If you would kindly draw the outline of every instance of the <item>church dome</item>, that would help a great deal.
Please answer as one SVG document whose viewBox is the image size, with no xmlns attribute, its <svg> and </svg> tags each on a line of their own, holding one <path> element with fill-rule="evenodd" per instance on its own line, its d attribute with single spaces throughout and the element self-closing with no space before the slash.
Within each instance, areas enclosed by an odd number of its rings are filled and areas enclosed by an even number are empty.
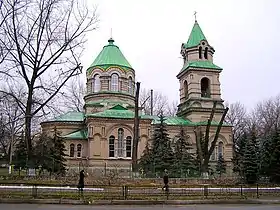
<svg viewBox="0 0 280 210">
<path fill-rule="evenodd" d="M 107 41 L 109 42 L 108 44 L 104 46 L 102 50 L 88 69 L 89 70 L 93 69 L 95 67 L 100 67 L 104 69 L 106 69 L 112 66 L 116 66 L 120 67 L 125 70 L 129 70 L 133 69 L 125 57 L 122 53 L 118 46 L 114 44 L 114 40 L 111 38 Z"/>
</svg>

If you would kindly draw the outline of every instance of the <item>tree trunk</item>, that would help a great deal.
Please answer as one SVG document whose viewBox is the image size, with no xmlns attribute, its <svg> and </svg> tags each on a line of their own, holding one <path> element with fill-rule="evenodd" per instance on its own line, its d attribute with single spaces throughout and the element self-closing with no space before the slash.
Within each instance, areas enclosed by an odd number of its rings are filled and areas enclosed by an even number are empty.
<svg viewBox="0 0 280 210">
<path fill-rule="evenodd" d="M 31 133 L 31 129 L 32 115 L 31 110 L 32 112 L 32 93 L 30 93 L 32 91 L 29 91 L 29 92 L 28 100 L 26 105 L 25 120 L 25 130 L 24 135 L 25 133 L 25 138 L 27 154 L 27 167 L 32 167 L 32 150 Z"/>
<path fill-rule="evenodd" d="M 138 151 L 139 133 L 139 96 L 140 86 L 140 82 L 137 82 L 136 85 L 135 103 L 135 108 L 134 125 L 134 136 L 133 143 L 132 160 L 132 170 L 133 172 L 137 172 L 137 167 Z"/>
</svg>

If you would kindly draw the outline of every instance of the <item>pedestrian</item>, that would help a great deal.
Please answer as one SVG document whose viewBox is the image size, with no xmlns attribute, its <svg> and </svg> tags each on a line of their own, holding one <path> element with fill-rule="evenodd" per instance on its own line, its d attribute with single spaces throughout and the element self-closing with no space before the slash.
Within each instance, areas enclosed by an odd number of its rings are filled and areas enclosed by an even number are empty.
<svg viewBox="0 0 280 210">
<path fill-rule="evenodd" d="M 167 173 L 165 173 L 165 175 L 163 177 L 164 186 L 163 186 L 162 190 L 168 191 L 169 190 L 168 186 L 169 188 L 168 183 L 169 182 Z"/>
<path fill-rule="evenodd" d="M 85 176 L 84 170 L 81 170 L 79 176 L 79 182 L 77 187 L 78 187 L 80 197 L 81 196 L 83 196 L 84 180 Z"/>
</svg>

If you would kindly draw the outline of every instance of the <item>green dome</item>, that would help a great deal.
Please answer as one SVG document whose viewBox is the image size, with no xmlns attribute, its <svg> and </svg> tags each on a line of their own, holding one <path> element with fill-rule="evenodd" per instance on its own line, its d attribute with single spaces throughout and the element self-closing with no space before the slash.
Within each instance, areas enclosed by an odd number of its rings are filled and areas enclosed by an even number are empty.
<svg viewBox="0 0 280 210">
<path fill-rule="evenodd" d="M 105 46 L 104 46 L 102 50 L 88 69 L 89 70 L 93 68 L 91 67 L 102 67 L 107 69 L 108 68 L 111 66 L 119 66 L 124 68 L 122 69 L 133 69 L 132 67 L 124 56 L 119 48 L 119 47 L 114 44 L 114 40 L 111 38 L 108 40 L 109 44 Z"/>
</svg>

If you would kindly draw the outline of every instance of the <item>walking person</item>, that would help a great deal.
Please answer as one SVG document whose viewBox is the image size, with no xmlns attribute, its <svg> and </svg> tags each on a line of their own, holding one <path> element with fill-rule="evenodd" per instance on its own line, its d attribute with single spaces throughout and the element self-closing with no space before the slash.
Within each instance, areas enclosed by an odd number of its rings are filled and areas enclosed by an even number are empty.
<svg viewBox="0 0 280 210">
<path fill-rule="evenodd" d="M 79 181 L 78 185 L 79 195 L 83 197 L 84 180 L 85 176 L 84 170 L 81 170 L 79 176 Z"/>
<path fill-rule="evenodd" d="M 169 182 L 167 173 L 165 173 L 165 175 L 163 177 L 164 186 L 163 186 L 162 190 L 164 190 L 168 192 L 169 188 L 168 183 Z"/>
</svg>

